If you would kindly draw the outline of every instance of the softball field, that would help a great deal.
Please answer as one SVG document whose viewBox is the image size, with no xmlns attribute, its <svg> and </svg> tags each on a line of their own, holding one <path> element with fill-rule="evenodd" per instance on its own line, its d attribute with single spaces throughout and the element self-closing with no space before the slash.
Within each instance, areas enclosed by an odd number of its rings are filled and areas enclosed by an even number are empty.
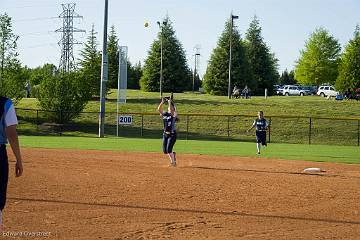
<svg viewBox="0 0 360 240">
<path fill-rule="evenodd" d="M 178 168 L 168 167 L 167 157 L 159 153 L 131 153 L 127 152 L 41 149 L 26 148 L 22 149 L 24 161 L 24 175 L 16 180 L 13 173 L 14 159 L 11 155 L 11 172 L 8 190 L 8 201 L 4 213 L 5 230 L 0 237 L 6 239 L 122 239 L 360 239 L 360 165 L 281 160 L 260 158 L 226 157 L 184 154 L 178 154 Z M 319 167 L 327 172 L 312 174 L 301 173 L 305 167 Z"/>
</svg>

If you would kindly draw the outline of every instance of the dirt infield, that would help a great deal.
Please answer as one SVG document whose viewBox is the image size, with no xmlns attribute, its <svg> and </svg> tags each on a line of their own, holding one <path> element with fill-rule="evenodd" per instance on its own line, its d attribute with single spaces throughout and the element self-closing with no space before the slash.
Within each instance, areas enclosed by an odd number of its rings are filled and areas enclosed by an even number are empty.
<svg viewBox="0 0 360 240">
<path fill-rule="evenodd" d="M 37 149 L 23 149 L 25 171 L 23 177 L 15 180 L 12 161 L 7 206 L 4 213 L 6 230 L 0 237 L 8 239 L 10 235 L 23 234 L 20 239 L 149 239 L 319 239 L 360 239 L 360 165 L 354 165 L 276 160 L 257 158 L 225 157 L 178 154 L 178 168 L 168 167 L 167 158 L 161 154 L 153 153 L 130 153 L 103 151 L 92 151 Z M 327 172 L 311 175 L 301 173 L 305 167 L 320 167 Z"/>
</svg>

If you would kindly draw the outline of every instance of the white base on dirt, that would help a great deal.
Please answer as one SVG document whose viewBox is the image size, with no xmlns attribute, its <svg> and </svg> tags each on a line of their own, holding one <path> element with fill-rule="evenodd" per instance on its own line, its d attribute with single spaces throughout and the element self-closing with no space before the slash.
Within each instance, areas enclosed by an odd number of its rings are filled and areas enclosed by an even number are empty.
<svg viewBox="0 0 360 240">
<path fill-rule="evenodd" d="M 316 168 L 312 167 L 313 168 L 306 168 L 302 171 L 305 172 L 323 172 L 325 171 L 320 168 Z"/>
</svg>

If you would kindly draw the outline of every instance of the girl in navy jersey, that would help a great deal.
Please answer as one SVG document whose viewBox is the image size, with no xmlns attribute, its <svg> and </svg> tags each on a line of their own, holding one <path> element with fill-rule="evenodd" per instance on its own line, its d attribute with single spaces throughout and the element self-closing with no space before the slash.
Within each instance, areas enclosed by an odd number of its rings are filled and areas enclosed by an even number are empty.
<svg viewBox="0 0 360 240">
<path fill-rule="evenodd" d="M 177 115 L 175 106 L 171 98 L 163 98 L 157 109 L 160 114 L 162 117 L 164 125 L 163 132 L 163 153 L 168 155 L 170 159 L 170 164 L 175 167 L 177 163 L 176 160 L 176 154 L 177 153 L 173 152 L 173 147 L 176 141 L 176 126 Z M 168 104 L 168 111 L 163 111 L 163 106 L 166 101 Z"/>
<path fill-rule="evenodd" d="M 256 134 L 257 150 L 257 154 L 260 154 L 261 145 L 266 146 L 267 146 L 266 139 L 266 130 L 267 130 L 269 125 L 268 121 L 264 118 L 263 111 L 259 111 L 258 114 L 258 118 L 254 120 L 253 124 L 252 125 L 247 131 L 249 131 L 255 127 L 256 129 Z"/>
</svg>

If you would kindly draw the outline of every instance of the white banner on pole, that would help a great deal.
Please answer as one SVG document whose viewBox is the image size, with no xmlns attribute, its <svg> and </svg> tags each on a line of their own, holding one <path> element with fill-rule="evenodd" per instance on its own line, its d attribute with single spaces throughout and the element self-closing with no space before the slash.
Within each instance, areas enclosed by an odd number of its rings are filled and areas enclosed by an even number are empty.
<svg viewBox="0 0 360 240">
<path fill-rule="evenodd" d="M 126 46 L 119 46 L 119 63 L 118 80 L 118 84 L 117 105 L 117 136 L 119 136 L 119 104 L 125 104 L 126 102 L 127 79 L 127 65 L 128 51 L 128 47 Z M 130 124 L 127 122 L 123 122 L 123 124 Z M 124 119 L 127 120 L 131 118 L 129 118 Z M 131 124 L 132 122 L 132 117 L 131 119 Z"/>
<path fill-rule="evenodd" d="M 121 103 L 126 103 L 126 99 L 127 81 L 127 63 L 128 47 L 126 46 L 119 46 L 119 63 L 118 82 L 118 102 Z"/>
</svg>

